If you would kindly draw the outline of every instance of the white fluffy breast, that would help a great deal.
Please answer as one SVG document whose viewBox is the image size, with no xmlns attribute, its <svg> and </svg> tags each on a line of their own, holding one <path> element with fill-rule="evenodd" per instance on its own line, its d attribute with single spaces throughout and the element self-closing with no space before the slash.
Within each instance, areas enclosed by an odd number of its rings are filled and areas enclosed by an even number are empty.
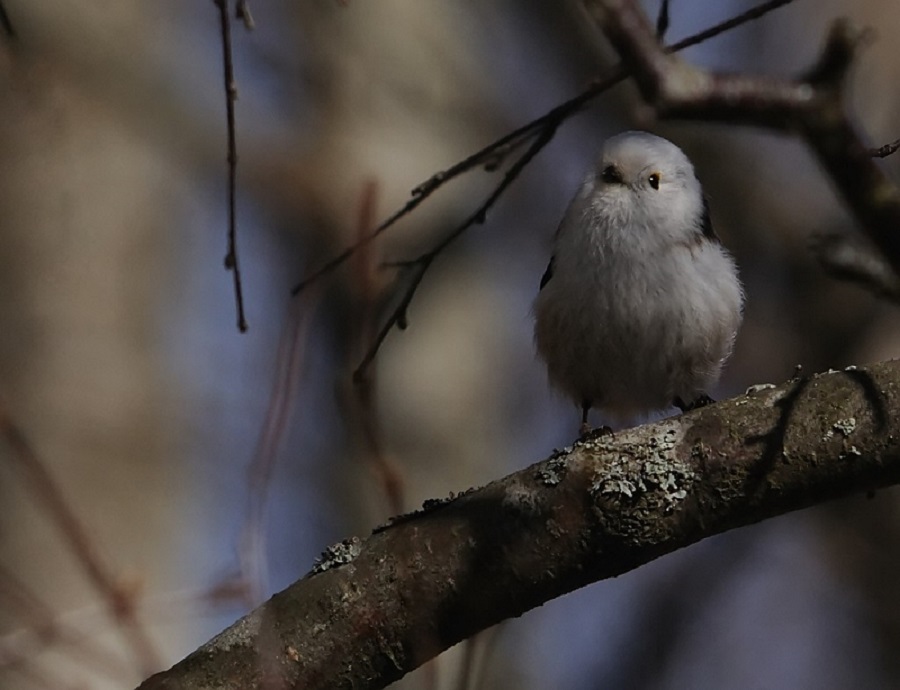
<svg viewBox="0 0 900 690">
<path fill-rule="evenodd" d="M 620 419 L 670 406 L 676 395 L 688 402 L 709 389 L 717 381 L 724 360 L 729 356 L 741 318 L 743 295 L 733 260 L 717 241 L 700 234 L 699 215 L 702 211 L 701 193 L 674 196 L 681 201 L 662 215 L 659 206 L 636 203 L 625 188 L 621 199 L 599 198 L 589 178 L 569 209 L 556 239 L 553 276 L 540 292 L 534 304 L 536 349 L 547 364 L 550 381 L 578 404 L 589 403 Z"/>
</svg>

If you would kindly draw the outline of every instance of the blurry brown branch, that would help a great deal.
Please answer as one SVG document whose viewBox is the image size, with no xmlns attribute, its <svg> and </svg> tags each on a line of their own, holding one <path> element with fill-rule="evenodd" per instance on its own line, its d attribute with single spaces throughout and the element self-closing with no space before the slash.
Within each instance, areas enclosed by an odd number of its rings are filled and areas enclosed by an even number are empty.
<svg viewBox="0 0 900 690">
<path fill-rule="evenodd" d="M 0 0 L 0 26 L 7 35 L 13 38 L 16 38 L 16 32 L 3 3 L 2 0 Z"/>
<path fill-rule="evenodd" d="M 843 109 L 843 92 L 846 75 L 864 33 L 853 29 L 847 21 L 838 21 L 833 25 L 818 62 L 808 73 L 795 79 L 781 79 L 711 72 L 691 65 L 671 55 L 659 45 L 649 20 L 637 3 L 630 0 L 585 0 L 585 5 L 622 58 L 648 104 L 654 107 L 661 117 L 713 121 L 757 126 L 801 135 L 811 149 L 872 241 L 895 270 L 900 269 L 900 192 L 872 159 L 872 154 Z"/>
<path fill-rule="evenodd" d="M 6 671 L 34 665 L 35 659 L 43 649 L 52 645 L 57 652 L 65 653 L 85 666 L 103 673 L 119 684 L 133 675 L 133 670 L 120 659 L 99 645 L 91 638 L 63 623 L 52 606 L 46 603 L 12 572 L 0 564 L 0 609 L 8 615 L 17 616 L 23 623 L 21 628 L 0 638 L 0 670 Z"/>
<path fill-rule="evenodd" d="M 182 690 L 273 687 L 309 690 L 352 687 L 359 690 L 384 687 L 439 652 L 488 627 L 590 583 L 618 575 L 712 535 L 843 496 L 876 490 L 900 481 L 900 399 L 900 361 L 797 379 L 656 423 L 584 441 L 537 464 L 488 485 L 447 500 L 427 502 L 425 509 L 396 519 L 364 540 L 351 539 L 329 549 L 313 571 L 170 669 L 145 681 L 140 690 Z M 261 635 L 280 652 L 275 659 L 259 656 Z M 418 644 L 423 638 L 434 642 L 426 651 Z"/>
<path fill-rule="evenodd" d="M 884 158 L 889 156 L 896 152 L 900 147 L 900 138 L 890 143 L 877 148 L 871 149 L 869 152 L 872 157 Z"/>
<path fill-rule="evenodd" d="M 244 309 L 243 292 L 236 241 L 236 188 L 237 154 L 235 123 L 235 102 L 237 98 L 237 89 L 234 75 L 232 55 L 231 20 L 227 0 L 214 0 L 219 11 L 223 59 L 224 81 L 226 100 L 227 134 L 228 192 L 228 247 L 224 261 L 226 269 L 233 273 L 233 285 L 237 316 L 237 325 L 240 332 L 246 332 L 247 326 Z"/>
<path fill-rule="evenodd" d="M 364 447 L 363 454 L 377 479 L 392 515 L 402 513 L 405 508 L 405 483 L 402 472 L 385 450 L 377 401 L 377 372 L 373 366 L 359 377 L 346 393 L 352 410 L 351 419 L 360 430 Z M 374 248 L 371 244 L 364 244 L 356 254 L 351 278 L 354 307 L 352 343 L 347 371 L 352 371 L 361 352 L 365 352 L 374 339 L 377 326 L 378 308 L 384 291 L 381 286 L 379 264 Z M 357 236 L 363 238 L 374 228 L 379 184 L 374 178 L 366 182 L 360 198 L 357 228 Z"/>
<path fill-rule="evenodd" d="M 318 292 L 311 292 L 292 304 L 282 331 L 275 360 L 275 376 L 263 424 L 253 458 L 247 470 L 248 486 L 248 510 L 241 532 L 239 555 L 241 566 L 241 582 L 245 587 L 252 604 L 257 604 L 268 589 L 266 535 L 266 521 L 270 486 L 278 455 L 296 398 L 303 366 L 308 350 L 308 335 L 318 298 Z"/>
<path fill-rule="evenodd" d="M 375 228 L 367 235 L 346 248 L 298 283 L 291 291 L 295 295 L 342 265 L 363 246 L 374 240 L 417 207 L 442 186 L 462 174 L 481 166 L 489 170 L 497 169 L 503 159 L 530 139 L 550 130 L 554 131 L 564 122 L 597 97 L 625 79 L 628 75 L 624 68 L 618 66 L 607 77 L 598 80 L 584 91 L 571 99 L 555 107 L 540 117 L 505 135 L 447 169 L 437 173 L 412 190 L 412 198 Z M 671 52 L 677 52 L 706 41 L 765 15 L 792 2 L 794 0 L 768 0 L 738 15 L 671 45 L 667 50 Z"/>
<path fill-rule="evenodd" d="M 145 674 L 158 666 L 158 655 L 144 628 L 139 621 L 136 610 L 136 595 L 132 588 L 126 586 L 113 575 L 100 556 L 99 550 L 75 512 L 69 505 L 59 487 L 44 463 L 35 452 L 22 430 L 14 423 L 5 406 L 0 403 L 0 436 L 11 451 L 9 457 L 22 472 L 29 487 L 36 495 L 67 541 L 76 559 L 84 569 L 89 581 L 106 601 L 109 614 L 119 628 L 130 647 L 139 669 Z"/>
<path fill-rule="evenodd" d="M 814 236 L 811 249 L 821 265 L 828 274 L 837 279 L 858 284 L 873 293 L 885 299 L 900 303 L 900 278 L 890 265 L 880 253 L 860 236 L 848 233 L 832 233 Z"/>
</svg>

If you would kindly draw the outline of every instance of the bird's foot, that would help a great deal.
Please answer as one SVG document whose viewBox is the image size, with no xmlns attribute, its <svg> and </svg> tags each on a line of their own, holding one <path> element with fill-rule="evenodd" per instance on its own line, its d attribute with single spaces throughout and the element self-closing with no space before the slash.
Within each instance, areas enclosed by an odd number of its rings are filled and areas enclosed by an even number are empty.
<svg viewBox="0 0 900 690">
<path fill-rule="evenodd" d="M 597 428 L 592 428 L 588 423 L 582 423 L 578 440 L 582 442 L 593 440 L 605 436 L 612 435 L 613 431 L 611 427 L 603 425 Z"/>
<path fill-rule="evenodd" d="M 676 396 L 673 402 L 674 406 L 680 409 L 682 413 L 688 412 L 697 409 L 704 407 L 715 402 L 710 396 L 704 393 L 700 395 L 695 399 L 686 403 L 681 397 Z"/>
</svg>

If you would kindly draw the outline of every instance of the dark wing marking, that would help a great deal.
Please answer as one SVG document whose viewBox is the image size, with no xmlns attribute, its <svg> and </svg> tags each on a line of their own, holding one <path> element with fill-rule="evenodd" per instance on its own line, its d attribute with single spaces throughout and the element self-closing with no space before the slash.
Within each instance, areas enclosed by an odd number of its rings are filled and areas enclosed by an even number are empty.
<svg viewBox="0 0 900 690">
<path fill-rule="evenodd" d="M 555 256 L 551 256 L 551 258 L 545 271 L 541 279 L 539 289 L 543 289 L 552 277 L 553 273 L 555 260 Z"/>
<path fill-rule="evenodd" d="M 720 241 L 714 230 L 710 218 L 708 199 L 704 195 L 703 200 L 703 213 L 701 223 L 701 229 L 704 236 L 715 241 Z"/>
</svg>

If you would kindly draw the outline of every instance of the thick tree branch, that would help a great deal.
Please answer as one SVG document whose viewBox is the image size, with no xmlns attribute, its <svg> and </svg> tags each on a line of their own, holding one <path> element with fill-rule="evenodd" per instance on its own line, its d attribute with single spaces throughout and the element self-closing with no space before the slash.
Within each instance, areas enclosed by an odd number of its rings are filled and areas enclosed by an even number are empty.
<svg viewBox="0 0 900 690">
<path fill-rule="evenodd" d="M 900 483 L 900 419 L 894 413 L 900 403 L 900 362 L 889 362 L 862 369 L 851 368 L 773 386 L 667 420 L 585 442 L 505 478 L 446 501 L 429 502 L 423 511 L 393 520 L 364 540 L 350 540 L 328 550 L 316 569 L 170 669 L 147 680 L 140 690 L 187 690 L 218 688 L 381 688 L 462 639 L 591 582 L 615 576 L 709 536 L 838 497 Z"/>
<path fill-rule="evenodd" d="M 632 74 L 644 98 L 664 117 L 717 121 L 766 127 L 775 130 L 800 134 L 814 152 L 846 202 L 874 243 L 896 271 L 900 272 L 900 192 L 873 160 L 871 149 L 865 145 L 843 108 L 842 93 L 844 81 L 862 34 L 845 21 L 835 22 L 817 65 L 806 76 L 793 80 L 715 73 L 694 67 L 660 47 L 648 17 L 633 0 L 585 0 L 585 4 Z"/>
</svg>

